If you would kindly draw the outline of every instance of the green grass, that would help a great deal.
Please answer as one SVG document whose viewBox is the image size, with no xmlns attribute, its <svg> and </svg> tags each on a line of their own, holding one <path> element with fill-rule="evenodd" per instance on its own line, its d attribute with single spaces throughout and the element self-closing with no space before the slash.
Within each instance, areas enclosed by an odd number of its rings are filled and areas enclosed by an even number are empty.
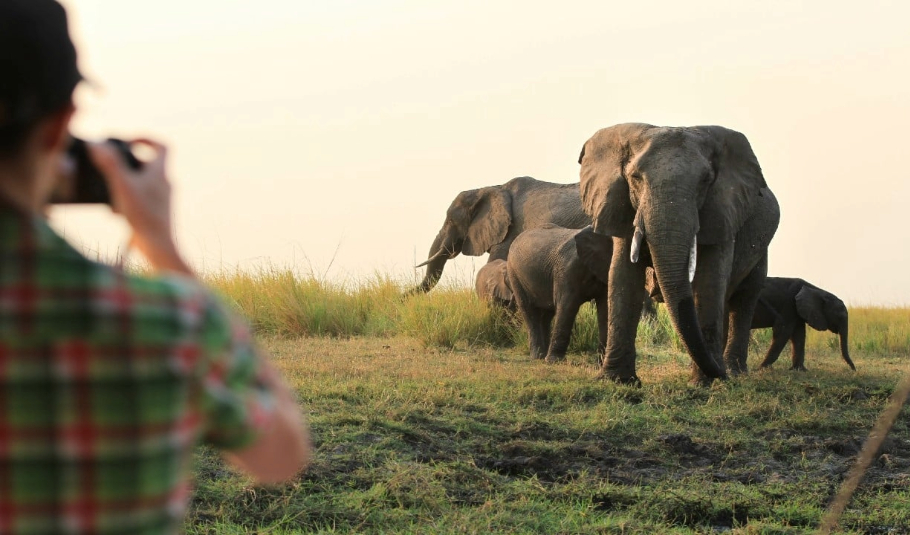
<svg viewBox="0 0 910 535">
<path fill-rule="evenodd" d="M 687 385 L 689 362 L 663 313 L 639 326 L 639 374 L 645 384 L 638 389 L 597 380 L 596 330 L 592 308 L 583 308 L 567 361 L 553 366 L 527 358 L 526 337 L 508 316 L 489 309 L 468 291 L 451 288 L 402 299 L 396 282 L 382 278 L 360 284 L 329 283 L 280 271 L 212 277 L 213 284 L 251 318 L 269 350 L 309 412 L 317 451 L 312 467 L 289 484 L 274 488 L 260 488 L 225 467 L 215 452 L 203 448 L 196 457 L 197 492 L 185 525 L 188 533 L 755 533 L 811 533 L 897 380 L 908 367 L 908 309 L 851 309 L 851 338 L 856 374 L 840 361 L 835 335 L 813 332 L 807 350 L 808 373 L 790 372 L 785 365 L 702 389 Z M 910 533 L 910 439 L 907 418 L 901 418 L 843 518 L 841 533 Z M 770 341 L 767 333 L 757 331 L 749 362 L 754 367 Z"/>
</svg>

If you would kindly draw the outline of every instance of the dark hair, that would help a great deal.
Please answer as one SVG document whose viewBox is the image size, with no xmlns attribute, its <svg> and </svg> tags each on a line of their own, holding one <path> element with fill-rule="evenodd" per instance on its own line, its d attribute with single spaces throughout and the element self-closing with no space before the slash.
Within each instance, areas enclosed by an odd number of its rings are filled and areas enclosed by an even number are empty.
<svg viewBox="0 0 910 535">
<path fill-rule="evenodd" d="M 7 157 L 18 151 L 31 129 L 44 118 L 61 110 L 71 102 L 73 91 L 82 77 L 77 66 L 76 50 L 69 35 L 65 10 L 56 0 L 0 0 L 0 157 Z"/>
</svg>

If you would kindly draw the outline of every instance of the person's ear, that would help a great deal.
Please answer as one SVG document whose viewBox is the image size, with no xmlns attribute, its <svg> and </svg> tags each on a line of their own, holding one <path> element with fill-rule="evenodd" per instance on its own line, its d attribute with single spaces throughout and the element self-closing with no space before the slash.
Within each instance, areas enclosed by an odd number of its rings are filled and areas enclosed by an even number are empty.
<svg viewBox="0 0 910 535">
<path fill-rule="evenodd" d="M 41 145 L 41 149 L 50 152 L 56 152 L 62 150 L 69 141 L 70 136 L 69 131 L 70 123 L 76 109 L 74 104 L 70 102 L 58 111 L 51 114 L 43 121 L 41 136 L 40 141 Z"/>
</svg>

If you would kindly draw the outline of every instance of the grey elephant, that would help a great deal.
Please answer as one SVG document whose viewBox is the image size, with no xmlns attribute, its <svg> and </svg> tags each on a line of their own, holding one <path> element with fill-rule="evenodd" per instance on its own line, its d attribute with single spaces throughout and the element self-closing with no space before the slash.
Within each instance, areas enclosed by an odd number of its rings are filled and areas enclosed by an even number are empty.
<svg viewBox="0 0 910 535">
<path fill-rule="evenodd" d="M 765 285 L 760 293 L 751 324 L 751 329 L 772 328 L 772 344 L 759 368 L 770 367 L 779 357 L 787 341 L 791 342 L 792 370 L 806 371 L 804 363 L 805 353 L 806 323 L 818 331 L 826 330 L 840 335 L 840 345 L 842 358 L 852 370 L 856 369 L 849 355 L 848 342 L 848 312 L 845 304 L 834 295 L 798 278 L 767 277 Z M 655 302 L 663 302 L 663 298 L 652 269 L 648 268 L 646 275 L 646 288 Z"/>
<path fill-rule="evenodd" d="M 639 316 L 640 293 L 629 290 L 643 287 L 646 266 L 653 266 L 672 322 L 693 361 L 693 380 L 702 383 L 734 373 L 744 373 L 753 312 L 766 277 L 768 246 L 776 231 L 780 216 L 778 203 L 766 183 L 756 157 L 744 134 L 719 126 L 663 127 L 629 122 L 597 131 L 584 145 L 579 158 L 583 207 L 593 220 L 595 232 L 614 237 L 609 284 L 609 330 L 602 375 L 619 382 L 637 383 L 635 338 Z"/>
<path fill-rule="evenodd" d="M 480 299 L 489 303 L 514 311 L 515 309 L 515 303 L 514 296 L 508 281 L 507 272 L 507 264 L 505 260 L 497 259 L 489 262 L 479 269 L 475 281 L 475 291 Z"/>
<path fill-rule="evenodd" d="M 444 223 L 430 247 L 427 260 L 416 267 L 428 266 L 422 282 L 411 292 L 427 292 L 435 286 L 442 274 L 446 262 L 460 254 L 479 256 L 489 252 L 488 262 L 506 259 L 512 241 L 524 230 L 550 224 L 579 229 L 590 224 L 590 217 L 582 210 L 578 184 L 560 184 L 542 181 L 529 177 L 518 177 L 500 185 L 464 191 L 459 193 L 448 208 Z"/>
<path fill-rule="evenodd" d="M 531 356 L 552 362 L 564 359 L 579 308 L 586 301 L 594 300 L 596 304 L 599 334 L 599 354 L 606 345 L 607 329 L 607 284 L 613 243 L 610 238 L 595 234 L 590 226 L 581 230 L 569 229 L 551 225 L 543 228 L 528 230 L 520 234 L 511 245 L 507 262 L 508 279 L 519 311 L 528 330 Z"/>
<path fill-rule="evenodd" d="M 850 357 L 848 347 L 848 312 L 845 304 L 833 294 L 819 288 L 799 278 L 788 278 L 768 277 L 759 298 L 752 323 L 752 328 L 773 328 L 772 343 L 760 368 L 769 367 L 777 360 L 787 342 L 791 342 L 792 370 L 805 370 L 804 360 L 805 354 L 806 324 L 819 331 L 827 330 L 840 335 L 840 346 L 842 358 L 853 371 L 857 370 Z"/>
</svg>

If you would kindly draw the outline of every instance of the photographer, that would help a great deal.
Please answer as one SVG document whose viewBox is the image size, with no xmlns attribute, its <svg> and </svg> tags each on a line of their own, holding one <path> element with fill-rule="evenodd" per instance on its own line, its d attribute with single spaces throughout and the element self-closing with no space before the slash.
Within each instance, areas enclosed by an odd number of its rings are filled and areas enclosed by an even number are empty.
<svg viewBox="0 0 910 535">
<path fill-rule="evenodd" d="M 192 450 L 200 441 L 222 449 L 227 460 L 261 482 L 279 482 L 293 477 L 310 459 L 308 431 L 293 396 L 267 358 L 255 348 L 248 326 L 228 311 L 201 284 L 179 254 L 172 234 L 170 188 L 166 175 L 167 149 L 148 139 L 133 142 L 150 146 L 155 156 L 135 170 L 111 144 L 89 144 L 89 160 L 107 180 L 113 205 L 132 227 L 132 245 L 146 257 L 158 276 L 141 277 L 86 259 L 50 229 L 43 215 L 64 164 L 74 107 L 71 94 L 81 78 L 63 9 L 55 0 L 0 0 L 0 533 L 170 533 L 180 531 L 188 499 Z"/>
</svg>

